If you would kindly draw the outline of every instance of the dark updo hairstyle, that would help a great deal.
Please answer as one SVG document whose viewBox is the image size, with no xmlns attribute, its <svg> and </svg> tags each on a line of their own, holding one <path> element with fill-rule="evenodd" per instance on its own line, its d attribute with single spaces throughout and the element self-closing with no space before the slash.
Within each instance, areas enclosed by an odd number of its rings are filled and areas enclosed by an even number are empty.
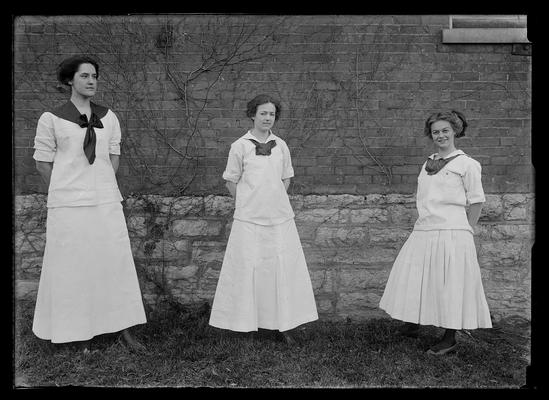
<svg viewBox="0 0 549 400">
<path fill-rule="evenodd" d="M 452 128 L 456 134 L 455 137 L 457 138 L 465 136 L 465 132 L 468 125 L 466 121 L 465 117 L 460 111 L 450 110 L 452 111 L 437 112 L 430 115 L 425 122 L 424 133 L 428 137 L 432 138 L 431 133 L 431 126 L 434 122 L 439 121 L 445 121 L 449 122 Z"/>
<path fill-rule="evenodd" d="M 258 106 L 268 103 L 272 103 L 275 107 L 275 122 L 279 119 L 281 111 L 281 106 L 279 101 L 275 99 L 271 96 L 266 94 L 260 94 L 255 97 L 247 103 L 247 107 L 246 114 L 249 118 L 255 117 L 257 110 Z"/>
<path fill-rule="evenodd" d="M 77 55 L 66 59 L 60 63 L 57 69 L 57 77 L 59 82 L 63 84 L 68 86 L 70 81 L 73 79 L 75 74 L 78 70 L 81 64 L 92 64 L 95 68 L 97 76 L 99 78 L 99 66 L 97 62 L 89 56 L 81 55 Z"/>
</svg>

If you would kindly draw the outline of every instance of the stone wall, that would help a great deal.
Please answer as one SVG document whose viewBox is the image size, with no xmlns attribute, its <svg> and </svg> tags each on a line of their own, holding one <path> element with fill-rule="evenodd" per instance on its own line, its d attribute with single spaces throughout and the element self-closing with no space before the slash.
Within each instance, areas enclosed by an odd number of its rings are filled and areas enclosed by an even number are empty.
<svg viewBox="0 0 549 400">
<path fill-rule="evenodd" d="M 395 256 L 408 236 L 417 217 L 414 196 L 398 194 L 371 194 L 365 195 L 290 195 L 295 217 L 307 261 L 321 318 L 338 319 L 349 317 L 358 320 L 387 315 L 377 307 Z M 145 302 L 152 307 L 167 296 L 179 302 L 212 301 L 232 221 L 233 203 L 231 197 L 218 195 L 173 197 L 154 195 L 136 195 L 125 199 L 124 206 L 131 241 Z M 514 193 L 510 194 L 488 194 L 475 239 L 487 299 L 494 319 L 517 315 L 530 319 L 531 246 L 534 240 L 533 219 L 534 197 L 529 194 Z M 17 196 L 15 200 L 15 258 L 16 292 L 19 299 L 35 299 L 45 241 L 46 198 L 43 194 Z"/>
</svg>

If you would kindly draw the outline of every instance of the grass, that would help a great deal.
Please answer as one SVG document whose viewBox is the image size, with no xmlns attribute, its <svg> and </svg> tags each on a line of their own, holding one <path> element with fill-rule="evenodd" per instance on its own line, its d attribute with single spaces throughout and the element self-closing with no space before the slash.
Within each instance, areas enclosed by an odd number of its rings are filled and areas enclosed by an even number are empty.
<svg viewBox="0 0 549 400">
<path fill-rule="evenodd" d="M 200 305 L 184 307 L 168 305 L 149 315 L 149 323 L 132 328 L 132 332 L 148 349 L 139 354 L 127 348 L 115 333 L 93 338 L 92 353 L 84 354 L 72 344 L 62 345 L 52 352 L 49 342 L 36 338 L 31 331 L 33 304 L 19 304 L 16 314 L 14 359 L 15 387 L 72 386 L 149 388 L 154 387 L 303 388 L 425 388 L 517 388 L 525 384 L 525 369 L 529 362 L 529 323 L 522 321 L 497 326 L 492 329 L 458 332 L 458 351 L 444 356 L 431 356 L 424 352 L 441 334 L 443 329 L 423 326 L 419 338 L 413 339 L 399 336 L 395 331 L 401 322 L 389 319 L 378 319 L 365 322 L 330 322 L 321 320 L 298 327 L 293 333 L 299 343 L 296 347 L 288 347 L 273 331 L 261 330 L 255 334 L 242 334 L 213 328 L 208 325 L 209 309 Z"/>
</svg>

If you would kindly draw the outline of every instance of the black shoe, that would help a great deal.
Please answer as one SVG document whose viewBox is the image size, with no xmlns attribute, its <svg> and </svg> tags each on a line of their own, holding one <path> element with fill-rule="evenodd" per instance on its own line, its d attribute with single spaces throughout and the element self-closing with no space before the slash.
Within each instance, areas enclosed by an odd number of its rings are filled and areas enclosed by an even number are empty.
<svg viewBox="0 0 549 400">
<path fill-rule="evenodd" d="M 404 326 L 399 329 L 399 334 L 405 336 L 412 338 L 417 338 L 419 333 L 419 326 L 418 324 L 410 323 L 406 322 Z"/>
<path fill-rule="evenodd" d="M 455 342 L 451 345 L 449 346 L 445 344 L 443 346 L 442 342 L 439 342 L 439 343 L 433 346 L 429 349 L 428 349 L 426 353 L 428 354 L 435 355 L 443 355 L 451 352 L 455 350 L 457 346 L 457 342 Z"/>
</svg>

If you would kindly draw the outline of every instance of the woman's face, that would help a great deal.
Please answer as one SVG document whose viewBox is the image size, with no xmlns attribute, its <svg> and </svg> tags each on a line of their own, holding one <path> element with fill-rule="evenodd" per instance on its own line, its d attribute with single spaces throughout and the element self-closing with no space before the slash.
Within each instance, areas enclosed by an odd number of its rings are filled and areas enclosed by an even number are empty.
<svg viewBox="0 0 549 400">
<path fill-rule="evenodd" d="M 69 83 L 72 87 L 72 92 L 83 97 L 88 98 L 94 96 L 96 92 L 97 88 L 97 74 L 95 68 L 92 64 L 86 63 L 82 63 L 79 67 L 73 78 Z"/>
<path fill-rule="evenodd" d="M 269 131 L 272 127 L 274 125 L 276 113 L 276 109 L 275 105 L 269 102 L 258 106 L 255 115 L 252 119 L 254 123 L 254 128 L 259 131 Z"/>
<path fill-rule="evenodd" d="M 455 136 L 455 132 L 451 125 L 448 121 L 440 120 L 441 121 L 436 121 L 431 124 L 431 137 L 436 147 L 440 150 L 453 150 L 455 147 L 454 140 Z"/>
</svg>

